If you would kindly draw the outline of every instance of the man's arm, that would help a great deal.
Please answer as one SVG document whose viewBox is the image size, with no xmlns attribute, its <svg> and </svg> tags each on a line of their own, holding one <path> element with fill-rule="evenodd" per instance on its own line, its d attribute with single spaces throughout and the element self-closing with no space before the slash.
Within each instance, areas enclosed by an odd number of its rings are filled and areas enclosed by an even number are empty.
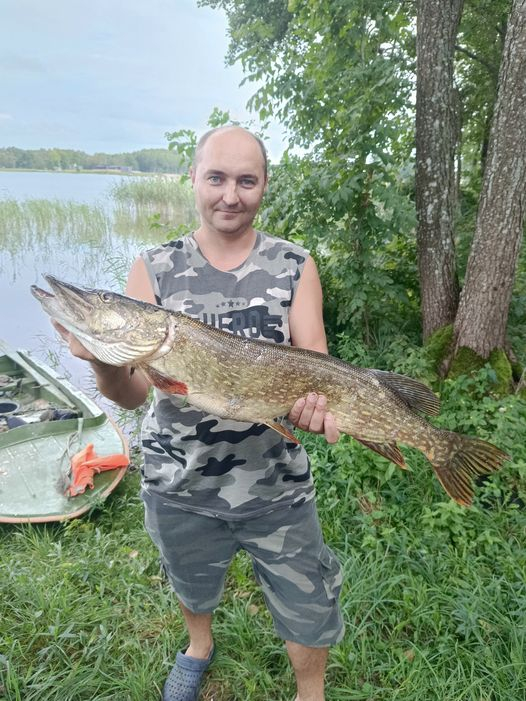
<svg viewBox="0 0 526 701">
<path fill-rule="evenodd" d="M 98 390 L 106 397 L 126 409 L 135 409 L 146 401 L 150 384 L 141 372 L 134 372 L 130 366 L 117 367 L 100 362 L 69 332 L 54 321 L 55 328 L 69 345 L 70 352 L 76 357 L 89 361 L 94 372 Z M 134 263 L 130 271 L 125 291 L 126 295 L 144 301 L 156 304 L 155 297 L 144 261 L 138 258 Z"/>
<path fill-rule="evenodd" d="M 306 262 L 293 300 L 289 317 L 289 323 L 292 345 L 324 353 L 328 352 L 327 344 L 323 320 L 322 303 L 322 290 L 316 266 L 313 260 L 309 257 Z M 333 416 L 326 411 L 327 400 L 325 396 L 312 393 L 305 398 L 298 399 L 290 411 L 289 416 L 290 421 L 299 428 L 315 433 L 323 433 L 330 444 L 336 442 L 340 436 Z"/>
</svg>

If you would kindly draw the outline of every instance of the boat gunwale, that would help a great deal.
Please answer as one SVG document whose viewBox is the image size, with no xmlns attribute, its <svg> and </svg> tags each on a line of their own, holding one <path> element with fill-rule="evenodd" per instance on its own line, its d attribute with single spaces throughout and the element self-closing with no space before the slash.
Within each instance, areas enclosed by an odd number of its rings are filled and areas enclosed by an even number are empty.
<svg viewBox="0 0 526 701">
<path fill-rule="evenodd" d="M 129 443 L 122 430 L 112 418 L 85 394 L 53 370 L 31 356 L 28 351 L 14 350 L 0 339 L 0 360 L 5 356 L 21 370 L 25 377 L 29 375 L 40 385 L 40 378 L 56 392 L 51 392 L 58 402 L 65 396 L 69 404 L 82 411 L 83 417 L 38 423 L 31 423 L 11 429 L 0 435 L 0 452 L 11 447 L 36 439 L 76 432 L 79 428 L 96 429 L 102 428 L 109 423 L 119 439 L 122 449 L 122 453 L 129 457 Z M 94 508 L 114 490 L 123 478 L 128 468 L 122 467 L 104 473 L 109 476 L 114 474 L 114 478 L 101 490 L 97 492 L 92 501 L 84 504 L 70 512 L 64 513 L 52 513 L 44 515 L 30 515 L 12 516 L 0 514 L 0 524 L 61 522 L 79 517 Z"/>
</svg>

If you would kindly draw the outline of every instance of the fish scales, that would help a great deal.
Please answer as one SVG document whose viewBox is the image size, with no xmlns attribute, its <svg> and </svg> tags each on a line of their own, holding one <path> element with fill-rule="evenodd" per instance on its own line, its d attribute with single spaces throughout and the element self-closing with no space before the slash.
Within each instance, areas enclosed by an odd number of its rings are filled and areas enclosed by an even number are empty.
<svg viewBox="0 0 526 701">
<path fill-rule="evenodd" d="M 266 424 L 291 440 L 298 441 L 276 418 L 288 414 L 296 399 L 313 392 L 327 396 L 327 406 L 340 430 L 402 467 L 406 465 L 397 444 L 401 443 L 420 450 L 430 461 L 437 477 L 449 495 L 459 503 L 469 506 L 473 497 L 473 478 L 497 470 L 509 456 L 488 442 L 435 428 L 420 413 L 438 414 L 439 402 L 429 388 L 413 379 L 394 373 L 358 367 L 319 352 L 240 337 L 212 327 L 188 316 L 104 290 L 87 290 L 46 275 L 54 295 L 33 285 L 32 292 L 49 314 L 72 332 L 102 362 L 117 365 L 129 364 L 141 369 L 155 386 L 166 392 L 185 394 L 189 402 L 198 408 L 224 418 Z"/>
</svg>

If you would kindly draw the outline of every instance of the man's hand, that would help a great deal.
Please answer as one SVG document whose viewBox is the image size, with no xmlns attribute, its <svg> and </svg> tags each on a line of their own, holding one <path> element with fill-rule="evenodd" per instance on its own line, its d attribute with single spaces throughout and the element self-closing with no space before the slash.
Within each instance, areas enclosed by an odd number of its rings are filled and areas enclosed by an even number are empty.
<svg viewBox="0 0 526 701">
<path fill-rule="evenodd" d="M 310 393 L 306 398 L 301 398 L 297 400 L 289 413 L 288 418 L 294 425 L 303 430 L 319 434 L 324 434 L 328 443 L 337 443 L 340 434 L 332 414 L 326 411 L 327 401 L 325 396 L 314 393 Z"/>
<path fill-rule="evenodd" d="M 78 358 L 97 364 L 101 364 L 92 353 L 87 350 L 75 336 L 59 323 L 52 319 L 51 322 L 55 329 L 68 345 L 72 355 Z"/>
</svg>

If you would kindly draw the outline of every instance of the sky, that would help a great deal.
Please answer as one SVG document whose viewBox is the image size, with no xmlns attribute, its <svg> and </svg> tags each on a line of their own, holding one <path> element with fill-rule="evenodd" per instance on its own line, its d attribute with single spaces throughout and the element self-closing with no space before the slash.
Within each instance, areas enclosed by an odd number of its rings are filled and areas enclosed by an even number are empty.
<svg viewBox="0 0 526 701">
<path fill-rule="evenodd" d="M 183 128 L 195 130 L 199 135 L 207 130 L 207 119 L 214 107 L 229 111 L 234 120 L 258 119 L 246 110 L 246 103 L 255 89 L 253 83 L 239 87 L 244 75 L 240 66 L 226 67 L 224 58 L 228 47 L 227 21 L 222 11 L 197 6 L 197 0 L 0 0 L 0 147 L 14 146 L 27 149 L 56 147 L 111 153 L 166 146 L 165 133 Z M 272 124 L 267 145 L 272 160 L 278 159 L 283 149 L 283 134 L 279 125 Z"/>
</svg>

